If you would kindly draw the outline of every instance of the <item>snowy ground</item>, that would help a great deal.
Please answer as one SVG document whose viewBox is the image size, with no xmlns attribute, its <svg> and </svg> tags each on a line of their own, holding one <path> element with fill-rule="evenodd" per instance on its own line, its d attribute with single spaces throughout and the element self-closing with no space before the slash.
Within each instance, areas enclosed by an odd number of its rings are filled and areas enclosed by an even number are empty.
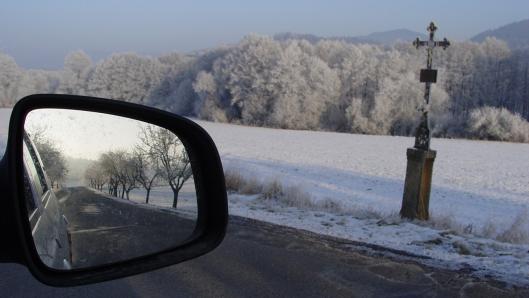
<svg viewBox="0 0 529 298">
<path fill-rule="evenodd" d="M 156 187 L 152 189 L 149 199 L 149 203 L 145 205 L 145 190 L 141 189 L 136 189 L 132 190 L 128 200 L 116 197 L 113 196 L 104 191 L 95 191 L 108 198 L 135 205 L 142 208 L 155 209 L 161 209 L 179 214 L 180 216 L 197 221 L 197 202 L 196 193 L 193 180 L 191 179 L 185 183 L 179 193 L 177 208 L 178 209 L 172 208 L 173 193 L 170 187 Z"/>
<path fill-rule="evenodd" d="M 230 195 L 230 213 L 344 238 L 371 243 L 431 258 L 428 263 L 449 268 L 475 268 L 478 275 L 491 275 L 503 280 L 515 283 L 529 284 L 529 249 L 527 207 L 529 203 L 529 144 L 459 140 L 433 139 L 432 146 L 438 153 L 435 163 L 430 207 L 435 223 L 426 225 L 399 220 L 397 215 L 401 205 L 406 164 L 406 148 L 413 145 L 413 138 L 382 136 L 371 136 L 321 132 L 295 131 L 248 127 L 196 121 L 210 133 L 218 147 L 225 168 L 241 172 L 246 177 L 255 177 L 265 182 L 275 179 L 287 185 L 293 185 L 306 192 L 316 201 L 328 199 L 339 203 L 345 210 L 370 211 L 381 213 L 381 217 L 353 217 L 350 212 L 317 211 L 285 206 L 259 200 L 258 196 Z M 502 237 L 520 242 L 516 244 L 494 240 Z"/>
<path fill-rule="evenodd" d="M 197 121 L 210 133 L 217 145 L 225 168 L 240 173 L 245 177 L 254 177 L 265 184 L 275 179 L 288 186 L 293 186 L 309 194 L 313 201 L 331 200 L 343 207 L 339 210 L 316 210 L 299 206 L 289 207 L 278 202 L 264 201 L 257 195 L 230 194 L 230 213 L 344 238 L 370 243 L 430 258 L 422 261 L 431 265 L 453 268 L 473 268 L 477 275 L 489 275 L 508 282 L 529 285 L 529 223 L 526 209 L 529 204 L 529 144 L 437 139 L 432 140 L 432 146 L 438 153 L 435 163 L 430 208 L 433 220 L 426 224 L 402 221 L 397 215 L 401 204 L 406 162 L 405 149 L 413 145 L 413 138 L 267 129 Z M 9 110 L 0 110 L 0 138 L 6 129 Z M 159 189 L 154 193 L 155 200 L 170 201 L 170 192 L 166 189 Z M 376 216 L 357 216 L 366 210 Z M 136 193 L 133 199 L 141 200 L 141 193 Z"/>
<path fill-rule="evenodd" d="M 177 203 L 178 211 L 183 212 L 195 218 L 197 214 L 197 200 L 194 182 L 192 178 L 184 183 L 184 184 L 178 195 L 178 199 Z M 171 209 L 173 201 L 173 192 L 169 186 L 164 187 L 156 187 L 151 190 L 149 197 L 149 205 L 153 205 Z M 144 204 L 146 193 L 144 189 L 133 189 L 130 194 L 130 200 L 134 202 Z"/>
</svg>

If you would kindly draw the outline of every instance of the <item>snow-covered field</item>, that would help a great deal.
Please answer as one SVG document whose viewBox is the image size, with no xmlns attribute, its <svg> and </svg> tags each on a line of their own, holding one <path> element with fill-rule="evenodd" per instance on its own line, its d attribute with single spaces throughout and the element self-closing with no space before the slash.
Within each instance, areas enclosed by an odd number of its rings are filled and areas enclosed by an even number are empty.
<svg viewBox="0 0 529 298">
<path fill-rule="evenodd" d="M 253 177 L 264 184 L 276 180 L 307 193 L 313 201 L 331 201 L 341 205 L 339 209 L 317 210 L 300 206 L 287 206 L 278 202 L 261 200 L 259 195 L 230 194 L 230 213 L 344 238 L 370 243 L 430 258 L 421 261 L 432 265 L 453 268 L 474 268 L 477 275 L 489 275 L 512 283 L 529 284 L 529 221 L 527 210 L 529 203 L 529 145 L 508 143 L 460 140 L 434 139 L 431 147 L 438 151 L 434 169 L 430 208 L 433 220 L 429 223 L 407 222 L 398 218 L 400 208 L 406 167 L 406 148 L 413 145 L 413 138 L 382 136 L 371 136 L 321 132 L 295 131 L 248 127 L 196 121 L 210 133 L 218 147 L 225 169 L 240 173 L 245 177 Z M 5 134 L 9 111 L 0 109 L 0 139 Z M 161 189 L 154 195 L 163 199 L 169 192 Z M 357 216 L 363 212 L 375 215 Z"/>
<path fill-rule="evenodd" d="M 318 199 L 328 197 L 340 202 L 387 212 L 400 211 L 406 165 L 406 148 L 413 145 L 413 138 L 402 137 L 358 135 L 322 132 L 295 131 L 248 127 L 197 121 L 211 134 L 219 149 L 225 168 L 235 168 L 262 178 L 276 178 L 287 183 L 299 185 Z M 512 217 L 529 206 L 529 144 L 440 139 L 432 139 L 432 148 L 438 151 L 435 163 L 430 206 L 433 214 L 455 216 L 462 224 L 473 224 L 477 229 L 492 219 L 499 226 L 508 227 L 512 222 Z"/>
<path fill-rule="evenodd" d="M 183 211 L 188 214 L 196 218 L 197 212 L 197 200 L 194 182 L 192 178 L 191 180 L 186 181 L 179 193 L 177 205 L 179 211 Z M 149 198 L 149 205 L 154 205 L 165 208 L 171 208 L 173 201 L 173 193 L 169 185 L 164 187 L 155 187 L 151 190 Z M 131 191 L 130 196 L 130 200 L 137 203 L 144 203 L 146 193 L 144 189 L 139 188 Z"/>
</svg>

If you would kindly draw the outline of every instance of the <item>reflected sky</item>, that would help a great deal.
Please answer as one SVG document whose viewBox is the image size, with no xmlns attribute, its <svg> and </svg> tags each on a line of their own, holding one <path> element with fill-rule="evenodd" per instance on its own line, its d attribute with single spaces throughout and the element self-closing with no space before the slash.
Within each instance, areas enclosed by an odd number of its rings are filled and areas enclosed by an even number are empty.
<svg viewBox="0 0 529 298">
<path fill-rule="evenodd" d="M 57 109 L 38 109 L 30 112 L 26 117 L 25 128 L 29 133 L 35 133 L 42 132 L 44 137 L 55 142 L 65 155 L 74 158 L 79 158 L 96 160 L 101 153 L 110 150 L 122 150 L 131 151 L 134 145 L 138 144 L 139 140 L 138 136 L 142 125 L 147 123 L 113 115 L 91 112 L 73 110 Z"/>
</svg>

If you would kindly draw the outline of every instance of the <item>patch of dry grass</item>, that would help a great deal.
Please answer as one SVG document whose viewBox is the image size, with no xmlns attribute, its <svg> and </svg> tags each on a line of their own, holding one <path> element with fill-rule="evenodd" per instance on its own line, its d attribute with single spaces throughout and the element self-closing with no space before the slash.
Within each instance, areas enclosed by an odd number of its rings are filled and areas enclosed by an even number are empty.
<svg viewBox="0 0 529 298">
<path fill-rule="evenodd" d="M 235 170 L 231 169 L 225 171 L 226 187 L 228 191 L 246 195 L 258 195 L 257 199 L 264 203 L 298 208 L 309 211 L 324 212 L 340 215 L 348 215 L 360 219 L 378 219 L 387 224 L 399 224 L 410 220 L 401 219 L 398 213 L 384 214 L 374 209 L 356 206 L 346 206 L 330 198 L 326 198 L 317 200 L 299 186 L 286 186 L 277 180 L 260 181 L 252 177 L 245 177 Z M 452 214 L 431 214 L 429 221 L 411 221 L 416 224 L 459 235 L 472 234 L 477 236 L 504 242 L 518 244 L 529 244 L 529 216 L 528 211 L 524 209 L 515 218 L 510 227 L 502 231 L 491 219 L 481 229 L 477 229 L 471 224 L 462 226 Z"/>
</svg>

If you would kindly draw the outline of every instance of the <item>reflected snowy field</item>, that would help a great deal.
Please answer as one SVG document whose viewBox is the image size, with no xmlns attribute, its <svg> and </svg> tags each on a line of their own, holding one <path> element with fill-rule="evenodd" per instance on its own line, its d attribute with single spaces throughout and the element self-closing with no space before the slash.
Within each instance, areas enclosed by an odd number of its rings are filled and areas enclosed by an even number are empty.
<svg viewBox="0 0 529 298">
<path fill-rule="evenodd" d="M 179 193 L 178 198 L 177 209 L 188 214 L 192 214 L 196 217 L 197 211 L 197 200 L 194 182 L 193 179 L 190 179 L 185 182 Z M 172 208 L 173 200 L 173 192 L 169 186 L 162 186 L 160 187 L 156 187 L 151 190 L 149 198 L 149 205 L 158 206 L 168 208 Z M 140 188 L 132 190 L 130 194 L 130 200 L 139 203 L 145 203 L 146 190 Z"/>
</svg>

